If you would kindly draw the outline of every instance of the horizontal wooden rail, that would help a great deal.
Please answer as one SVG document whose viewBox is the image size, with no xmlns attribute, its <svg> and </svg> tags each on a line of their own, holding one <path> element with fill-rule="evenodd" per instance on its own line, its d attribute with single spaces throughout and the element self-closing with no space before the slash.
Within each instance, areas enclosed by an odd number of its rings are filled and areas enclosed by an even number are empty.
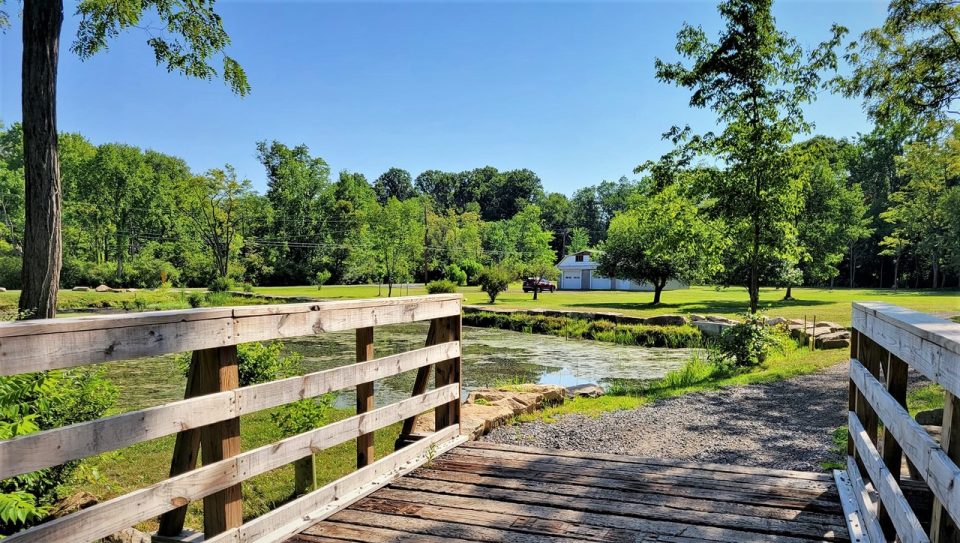
<svg viewBox="0 0 960 543">
<path fill-rule="evenodd" d="M 317 429 L 294 436 L 188 472 L 153 485 L 18 533 L 6 539 L 4 543 L 32 542 L 93 541 L 246 480 L 252 477 L 283 466 L 303 457 L 323 450 L 401 421 L 408 417 L 445 404 L 459 398 L 459 383 L 439 388 L 363 414 L 353 416 Z"/>
<path fill-rule="evenodd" d="M 848 417 L 850 433 L 863 464 L 875 487 L 881 501 L 887 510 L 898 535 L 903 543 L 925 543 L 929 540 L 919 520 L 912 510 L 897 482 L 889 470 L 884 464 L 879 452 L 873 444 L 867 432 L 863 427 L 855 413 L 850 412 Z"/>
<path fill-rule="evenodd" d="M 891 354 L 897 357 L 935 383 L 939 384 L 955 396 L 960 396 L 960 325 L 929 315 L 882 303 L 854 303 L 852 319 L 854 329 L 863 334 Z"/>
<path fill-rule="evenodd" d="M 459 315 L 461 308 L 461 295 L 456 294 L 390 298 L 381 300 L 357 300 L 296 304 L 164 311 L 129 315 L 114 315 L 0 323 L 0 375 L 12 375 L 120 360 L 228 346 L 248 342 L 263 341 L 375 326 L 405 323 Z"/>
<path fill-rule="evenodd" d="M 858 361 L 854 359 L 851 363 L 850 377 L 873 409 L 877 412 L 879 419 L 883 421 L 885 430 L 891 433 L 928 484 L 932 492 L 945 506 L 953 518 L 960 518 L 960 469 L 934 439 L 910 416 L 908 412 L 888 395 L 880 382 Z"/>
<path fill-rule="evenodd" d="M 342 478 L 301 497 L 239 527 L 209 539 L 205 543 L 246 543 L 279 541 L 325 518 L 385 485 L 397 477 L 405 474 L 427 461 L 466 440 L 460 436 L 458 427 L 452 426 L 430 434 L 410 445 Z"/>
<path fill-rule="evenodd" d="M 28 435 L 0 442 L 0 480 L 9 477 L 124 447 L 232 418 L 380 379 L 461 356 L 459 341 L 440 344 L 360 363 L 330 369 L 290 378 L 202 396 Z"/>
</svg>

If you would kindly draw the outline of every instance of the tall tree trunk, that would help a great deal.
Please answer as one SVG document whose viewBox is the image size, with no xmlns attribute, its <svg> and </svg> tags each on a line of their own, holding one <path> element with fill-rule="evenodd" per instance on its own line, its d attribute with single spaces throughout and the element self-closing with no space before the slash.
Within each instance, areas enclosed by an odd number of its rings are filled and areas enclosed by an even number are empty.
<svg viewBox="0 0 960 543">
<path fill-rule="evenodd" d="M 665 285 L 665 282 L 656 281 L 654 284 L 655 289 L 654 294 L 653 305 L 659 305 L 661 298 L 661 294 Z"/>
<path fill-rule="evenodd" d="M 786 291 L 785 295 L 783 299 L 786 300 L 792 300 L 792 286 L 788 285 Z"/>
<path fill-rule="evenodd" d="M 60 33 L 63 19 L 63 0 L 23 0 L 22 115 L 24 138 L 25 205 L 25 226 L 23 250 L 22 290 L 19 302 L 19 309 L 24 318 L 51 318 L 55 316 L 62 254 L 61 223 L 61 192 L 56 121 L 56 84 Z"/>
</svg>

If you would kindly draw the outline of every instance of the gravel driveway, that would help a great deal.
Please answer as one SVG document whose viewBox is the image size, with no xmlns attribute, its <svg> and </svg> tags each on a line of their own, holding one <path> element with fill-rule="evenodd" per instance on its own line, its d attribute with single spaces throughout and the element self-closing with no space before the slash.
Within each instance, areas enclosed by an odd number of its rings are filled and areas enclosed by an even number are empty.
<svg viewBox="0 0 960 543">
<path fill-rule="evenodd" d="M 831 430 L 846 424 L 848 370 L 845 362 L 819 372 L 779 382 L 733 387 L 718 391 L 688 394 L 659 401 L 637 409 L 606 413 L 596 418 L 582 415 L 566 415 L 551 424 L 536 422 L 497 428 L 484 437 L 485 441 L 552 448 L 612 453 L 807 471 L 820 471 L 820 462 L 829 458 L 832 444 Z"/>
</svg>

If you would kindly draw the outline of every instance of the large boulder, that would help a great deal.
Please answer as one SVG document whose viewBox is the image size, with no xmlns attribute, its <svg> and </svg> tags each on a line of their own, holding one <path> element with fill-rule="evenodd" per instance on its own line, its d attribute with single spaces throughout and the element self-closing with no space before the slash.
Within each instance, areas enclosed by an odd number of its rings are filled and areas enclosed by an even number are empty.
<svg viewBox="0 0 960 543">
<path fill-rule="evenodd" d="M 84 286 L 76 286 L 72 288 L 72 291 L 81 292 L 87 292 L 91 290 L 90 287 Z"/>
<path fill-rule="evenodd" d="M 695 322 L 708 320 L 705 316 L 697 314 L 690 314 L 689 317 L 690 321 Z"/>
<path fill-rule="evenodd" d="M 726 324 L 739 324 L 739 321 L 725 317 L 719 316 L 707 316 L 706 319 L 710 322 Z"/>
<path fill-rule="evenodd" d="M 846 330 L 841 332 L 833 332 L 816 336 L 815 345 L 817 348 L 824 349 L 835 349 L 848 348 L 850 345 L 850 334 Z"/>
<path fill-rule="evenodd" d="M 702 321 L 694 321 L 692 324 L 698 328 L 703 335 L 710 336 L 718 336 L 725 330 L 734 326 L 735 324 L 718 322 L 713 322 L 704 320 Z"/>
<path fill-rule="evenodd" d="M 649 325 L 668 326 L 681 326 L 689 323 L 688 322 L 687 318 L 681 315 L 660 315 L 658 316 L 648 317 L 644 319 L 644 323 Z"/>
<path fill-rule="evenodd" d="M 95 288 L 95 291 L 98 292 L 102 293 L 109 292 L 113 289 L 103 284 L 101 284 Z"/>
<path fill-rule="evenodd" d="M 944 408 L 936 409 L 921 411 L 916 414 L 915 419 L 920 425 L 942 426 L 944 413 Z"/>
<path fill-rule="evenodd" d="M 603 388 L 595 384 L 583 384 L 581 385 L 571 386 L 566 389 L 567 396 L 571 398 L 580 397 L 595 398 L 606 394 Z"/>
<path fill-rule="evenodd" d="M 765 319 L 765 325 L 770 326 L 779 326 L 786 325 L 790 322 L 788 320 L 782 317 L 770 317 Z"/>
</svg>

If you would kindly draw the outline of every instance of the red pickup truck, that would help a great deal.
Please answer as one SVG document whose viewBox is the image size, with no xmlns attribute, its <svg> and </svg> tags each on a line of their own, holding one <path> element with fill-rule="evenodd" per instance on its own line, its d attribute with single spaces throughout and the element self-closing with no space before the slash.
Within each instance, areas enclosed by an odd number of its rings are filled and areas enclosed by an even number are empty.
<svg viewBox="0 0 960 543">
<path fill-rule="evenodd" d="M 529 277 L 524 280 L 522 287 L 523 292 L 526 293 L 533 292 L 535 289 L 541 292 L 545 291 L 554 292 L 556 287 L 551 281 L 544 279 L 540 279 L 533 277 Z"/>
</svg>

